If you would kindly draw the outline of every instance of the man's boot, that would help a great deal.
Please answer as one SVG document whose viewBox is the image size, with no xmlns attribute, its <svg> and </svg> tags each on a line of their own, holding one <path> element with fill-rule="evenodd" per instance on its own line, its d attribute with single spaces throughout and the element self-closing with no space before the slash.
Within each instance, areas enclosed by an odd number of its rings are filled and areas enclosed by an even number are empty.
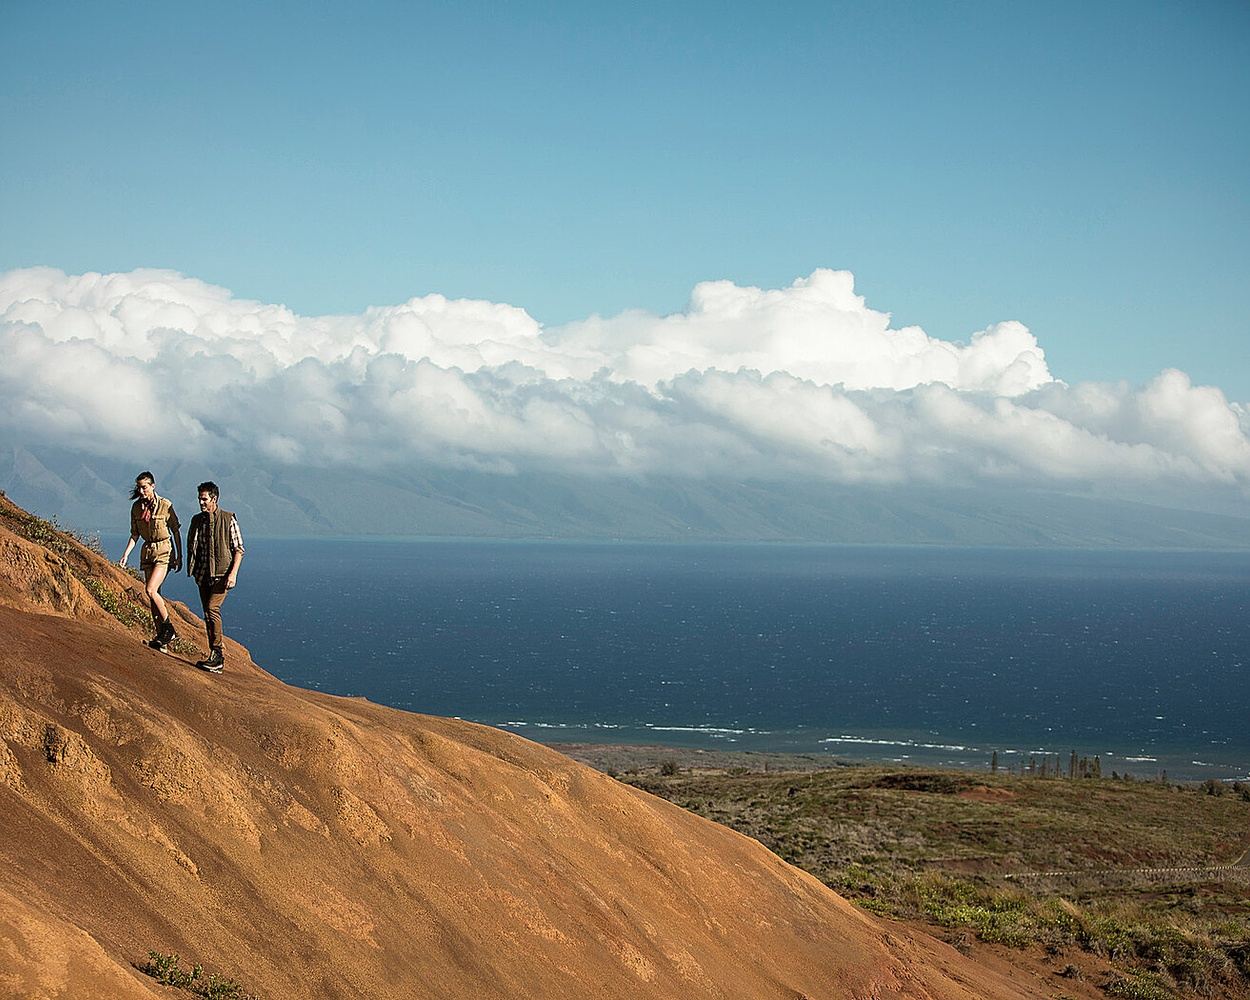
<svg viewBox="0 0 1250 1000">
<path fill-rule="evenodd" d="M 195 664 L 197 668 L 214 673 L 221 673 L 224 668 L 224 658 L 220 647 L 213 647 L 210 651 L 208 657 L 199 661 Z"/>
</svg>

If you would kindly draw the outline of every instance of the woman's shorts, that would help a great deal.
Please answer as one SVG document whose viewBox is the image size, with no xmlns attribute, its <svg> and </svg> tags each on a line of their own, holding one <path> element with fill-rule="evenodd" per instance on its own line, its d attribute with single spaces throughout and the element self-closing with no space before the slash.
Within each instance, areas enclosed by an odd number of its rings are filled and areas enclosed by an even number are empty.
<svg viewBox="0 0 1250 1000">
<path fill-rule="evenodd" d="M 171 560 L 172 546 L 171 540 L 167 538 L 163 540 L 147 542 L 142 546 L 140 556 L 140 568 L 144 570 L 161 565 L 168 566 Z"/>
</svg>

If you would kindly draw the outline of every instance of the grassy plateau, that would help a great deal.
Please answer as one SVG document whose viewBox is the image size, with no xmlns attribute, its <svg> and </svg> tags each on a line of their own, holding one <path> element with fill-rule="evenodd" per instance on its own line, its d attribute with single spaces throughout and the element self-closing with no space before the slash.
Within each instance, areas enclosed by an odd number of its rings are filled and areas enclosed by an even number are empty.
<svg viewBox="0 0 1250 1000">
<path fill-rule="evenodd" d="M 1060 978 L 1079 980 L 1109 996 L 1142 998 L 1250 996 L 1250 867 L 1239 865 L 1250 841 L 1250 786 L 1212 783 L 1193 785 L 1115 779 L 973 773 L 866 765 L 816 767 L 810 762 L 661 750 L 626 752 L 582 745 L 567 751 L 631 784 L 758 840 L 858 905 L 880 916 L 923 924 L 965 952 L 983 943 L 1033 953 Z"/>
</svg>

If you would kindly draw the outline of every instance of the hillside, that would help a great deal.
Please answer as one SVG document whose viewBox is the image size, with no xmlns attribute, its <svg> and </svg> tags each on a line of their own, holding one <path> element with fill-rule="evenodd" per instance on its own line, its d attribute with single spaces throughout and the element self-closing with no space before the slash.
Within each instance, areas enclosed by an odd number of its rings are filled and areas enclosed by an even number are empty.
<svg viewBox="0 0 1250 1000">
<path fill-rule="evenodd" d="M 206 676 L 184 659 L 144 648 L 134 577 L 0 498 L 0 996 L 26 998 L 179 996 L 136 971 L 148 952 L 178 953 L 266 998 L 451 997 L 669 997 L 960 1000 L 1041 996 L 1030 975 L 982 969 L 927 935 L 881 923 L 750 839 L 513 735 L 454 720 L 417 715 L 285 686 L 229 642 L 225 675 Z M 204 646 L 197 621 L 178 607 L 179 631 Z"/>
</svg>

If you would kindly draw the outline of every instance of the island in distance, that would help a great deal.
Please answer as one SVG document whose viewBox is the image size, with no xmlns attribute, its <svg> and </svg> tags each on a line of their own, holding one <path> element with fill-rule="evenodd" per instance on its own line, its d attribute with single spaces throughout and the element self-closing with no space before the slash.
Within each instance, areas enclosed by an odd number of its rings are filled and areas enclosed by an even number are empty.
<svg viewBox="0 0 1250 1000">
<path fill-rule="evenodd" d="M 207 478 L 223 484 L 251 534 L 298 536 L 366 534 L 509 538 L 623 539 L 669 541 L 770 541 L 826 543 L 1002 546 L 1235 549 L 1250 548 L 1250 519 L 1237 492 L 1212 493 L 1198 510 L 1175 498 L 1146 503 L 1084 493 L 1018 488 L 883 487 L 815 481 L 803 484 L 668 477 L 594 477 L 555 473 L 506 474 L 427 467 L 347 472 L 299 467 L 205 466 L 198 463 L 175 463 L 155 470 L 164 495 L 194 497 L 196 484 Z M 86 531 L 109 530 L 127 505 L 126 494 L 137 470 L 118 462 L 64 449 L 0 446 L 0 489 L 26 508 Z M 365 512 L 358 501 L 362 494 L 370 498 Z"/>
</svg>

